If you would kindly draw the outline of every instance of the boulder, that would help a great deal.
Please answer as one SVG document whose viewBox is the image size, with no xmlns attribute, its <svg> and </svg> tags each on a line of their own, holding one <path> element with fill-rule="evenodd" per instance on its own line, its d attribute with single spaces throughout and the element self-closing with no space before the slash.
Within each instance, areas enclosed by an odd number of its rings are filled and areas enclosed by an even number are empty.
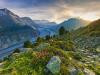
<svg viewBox="0 0 100 75">
<path fill-rule="evenodd" d="M 56 74 L 60 72 L 60 68 L 61 62 L 60 58 L 57 56 L 53 56 L 50 60 L 46 66 L 46 67 L 52 74 Z"/>
</svg>

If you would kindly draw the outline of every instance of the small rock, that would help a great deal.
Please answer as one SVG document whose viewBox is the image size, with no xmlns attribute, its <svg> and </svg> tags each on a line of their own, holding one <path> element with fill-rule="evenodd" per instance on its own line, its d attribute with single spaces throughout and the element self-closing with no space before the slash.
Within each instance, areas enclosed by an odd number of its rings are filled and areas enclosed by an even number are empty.
<svg viewBox="0 0 100 75">
<path fill-rule="evenodd" d="M 85 68 L 84 70 L 84 74 L 87 75 L 95 75 L 95 73 L 94 72 L 90 70 Z"/>
<path fill-rule="evenodd" d="M 70 74 L 71 75 L 77 75 L 78 74 L 78 70 L 74 68 L 72 68 L 69 70 Z"/>
<path fill-rule="evenodd" d="M 99 54 L 100 53 L 100 46 L 96 48 L 96 50 Z"/>
</svg>

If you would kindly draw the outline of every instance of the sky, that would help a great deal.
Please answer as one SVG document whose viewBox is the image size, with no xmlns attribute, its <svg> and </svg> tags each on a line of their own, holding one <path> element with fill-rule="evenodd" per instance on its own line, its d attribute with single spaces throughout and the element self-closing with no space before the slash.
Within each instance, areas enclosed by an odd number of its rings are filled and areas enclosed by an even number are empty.
<svg viewBox="0 0 100 75">
<path fill-rule="evenodd" d="M 70 18 L 77 17 L 77 18 L 81 18 L 85 20 L 89 20 L 92 21 L 100 18 L 100 0 L 0 0 L 0 8 L 7 8 L 15 13 L 20 16 L 22 17 L 26 16 L 24 17 L 29 17 L 33 19 L 34 20 L 47 20 L 52 21 L 58 23 L 59 23 Z"/>
</svg>

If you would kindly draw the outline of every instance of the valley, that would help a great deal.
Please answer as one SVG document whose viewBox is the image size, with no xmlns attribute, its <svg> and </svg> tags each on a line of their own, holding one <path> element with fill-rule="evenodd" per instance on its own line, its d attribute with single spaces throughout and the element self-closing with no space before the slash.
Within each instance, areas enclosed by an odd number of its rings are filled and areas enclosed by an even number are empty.
<svg viewBox="0 0 100 75">
<path fill-rule="evenodd" d="M 100 19 L 96 20 L 92 22 L 86 21 L 79 18 L 71 18 L 59 24 L 57 24 L 54 22 L 50 22 L 46 20 L 32 20 L 31 18 L 27 17 L 20 17 L 9 10 L 7 9 L 0 9 L 0 63 L 1 61 L 0 68 L 0 75 L 100 75 L 100 29 Z"/>
</svg>

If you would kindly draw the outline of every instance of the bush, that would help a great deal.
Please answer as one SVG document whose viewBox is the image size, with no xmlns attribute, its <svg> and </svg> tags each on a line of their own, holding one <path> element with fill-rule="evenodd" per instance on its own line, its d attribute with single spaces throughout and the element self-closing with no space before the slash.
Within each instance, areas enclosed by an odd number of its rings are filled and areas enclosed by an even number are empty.
<svg viewBox="0 0 100 75">
<path fill-rule="evenodd" d="M 15 49 L 13 53 L 20 53 L 20 49 Z"/>
<path fill-rule="evenodd" d="M 51 38 L 49 35 L 46 35 L 45 39 L 48 40 Z"/>
<path fill-rule="evenodd" d="M 32 48 L 32 42 L 28 41 L 27 40 L 24 44 L 24 48 Z"/>
</svg>

